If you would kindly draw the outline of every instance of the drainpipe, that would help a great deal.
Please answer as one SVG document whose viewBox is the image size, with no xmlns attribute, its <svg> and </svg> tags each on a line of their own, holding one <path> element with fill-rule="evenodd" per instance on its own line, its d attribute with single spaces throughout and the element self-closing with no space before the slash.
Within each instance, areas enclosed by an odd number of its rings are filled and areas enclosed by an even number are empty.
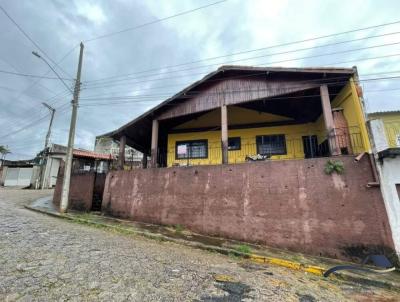
<svg viewBox="0 0 400 302">
<path fill-rule="evenodd" d="M 369 160 L 372 171 L 373 177 L 373 182 L 369 182 L 367 185 L 367 187 L 378 187 L 380 186 L 380 182 L 377 170 L 376 165 L 375 159 L 373 154 L 368 154 L 369 156 Z"/>
</svg>

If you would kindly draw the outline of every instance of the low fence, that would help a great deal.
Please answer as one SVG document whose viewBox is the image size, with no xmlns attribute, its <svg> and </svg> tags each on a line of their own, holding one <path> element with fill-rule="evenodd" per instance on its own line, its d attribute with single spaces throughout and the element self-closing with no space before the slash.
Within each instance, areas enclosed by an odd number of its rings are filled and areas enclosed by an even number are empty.
<svg viewBox="0 0 400 302">
<path fill-rule="evenodd" d="M 204 234 L 220 236 L 318 255 L 349 259 L 360 251 L 394 249 L 384 205 L 379 188 L 367 188 L 367 183 L 373 181 L 373 175 L 368 157 L 363 157 L 360 162 L 356 163 L 353 156 L 339 156 L 334 159 L 344 162 L 344 174 L 325 175 L 326 158 L 245 163 L 240 165 L 216 165 L 181 168 L 140 169 L 129 171 L 111 171 L 107 175 L 102 205 L 102 211 L 110 215 L 150 223 L 170 225 L 180 224 L 191 230 Z"/>
</svg>

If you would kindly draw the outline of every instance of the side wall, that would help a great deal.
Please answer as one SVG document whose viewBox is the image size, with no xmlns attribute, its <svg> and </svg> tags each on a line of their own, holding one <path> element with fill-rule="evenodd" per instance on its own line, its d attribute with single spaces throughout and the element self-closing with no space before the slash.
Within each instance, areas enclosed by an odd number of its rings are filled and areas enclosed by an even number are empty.
<svg viewBox="0 0 400 302">
<path fill-rule="evenodd" d="M 400 195 L 399 197 L 400 192 L 397 191 L 396 185 L 400 187 L 400 157 L 396 157 L 394 158 L 384 158 L 383 160 L 378 162 L 378 169 L 381 179 L 381 188 L 387 211 L 390 225 L 391 227 L 393 239 L 396 249 L 398 255 L 400 258 Z"/>
<path fill-rule="evenodd" d="M 341 175 L 326 175 L 323 170 L 327 159 L 321 158 L 304 160 L 274 161 L 227 165 L 135 170 L 131 171 L 114 171 L 107 174 L 102 206 L 102 211 L 108 214 L 144 222 L 170 225 L 181 224 L 192 230 L 200 233 L 220 236 L 313 254 L 343 258 L 348 258 L 367 248 L 394 248 L 382 198 L 379 188 L 366 188 L 366 184 L 372 180 L 371 166 L 366 156 L 357 164 L 351 156 L 336 157 L 345 163 L 345 173 Z"/>
</svg>

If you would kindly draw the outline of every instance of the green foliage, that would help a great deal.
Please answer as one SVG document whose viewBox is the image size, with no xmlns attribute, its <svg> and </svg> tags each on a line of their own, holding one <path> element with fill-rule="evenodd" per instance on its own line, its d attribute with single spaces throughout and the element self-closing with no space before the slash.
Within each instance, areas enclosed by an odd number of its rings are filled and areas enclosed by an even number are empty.
<svg viewBox="0 0 400 302">
<path fill-rule="evenodd" d="M 10 150 L 6 147 L 2 145 L 0 145 L 0 154 L 4 155 L 10 153 Z"/>
<path fill-rule="evenodd" d="M 174 228 L 177 234 L 178 233 L 182 233 L 184 230 L 184 226 L 180 224 L 178 224 L 174 226 Z"/>
<path fill-rule="evenodd" d="M 235 250 L 241 253 L 250 254 L 251 252 L 251 248 L 248 246 L 244 244 L 240 244 L 240 245 L 235 246 Z"/>
<path fill-rule="evenodd" d="M 326 174 L 330 175 L 335 172 L 338 174 L 342 174 L 344 171 L 344 165 L 342 161 L 338 160 L 328 160 L 325 166 L 324 170 Z"/>
</svg>

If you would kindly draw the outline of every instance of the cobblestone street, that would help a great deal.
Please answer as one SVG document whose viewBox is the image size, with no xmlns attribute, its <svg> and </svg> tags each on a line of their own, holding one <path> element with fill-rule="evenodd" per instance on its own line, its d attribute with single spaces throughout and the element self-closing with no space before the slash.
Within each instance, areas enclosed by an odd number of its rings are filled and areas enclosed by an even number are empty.
<svg viewBox="0 0 400 302">
<path fill-rule="evenodd" d="M 70 222 L 23 209 L 23 205 L 40 197 L 50 195 L 53 191 L 40 191 L 0 189 L 0 301 L 161 301 L 354 301 L 395 301 L 399 299 L 394 292 L 378 288 L 332 280 L 327 280 L 313 275 L 273 266 L 259 266 L 230 257 L 190 248 L 167 242 L 160 242 L 137 236 L 120 234 Z M 229 282 L 216 282 L 215 275 L 220 275 Z"/>
</svg>

